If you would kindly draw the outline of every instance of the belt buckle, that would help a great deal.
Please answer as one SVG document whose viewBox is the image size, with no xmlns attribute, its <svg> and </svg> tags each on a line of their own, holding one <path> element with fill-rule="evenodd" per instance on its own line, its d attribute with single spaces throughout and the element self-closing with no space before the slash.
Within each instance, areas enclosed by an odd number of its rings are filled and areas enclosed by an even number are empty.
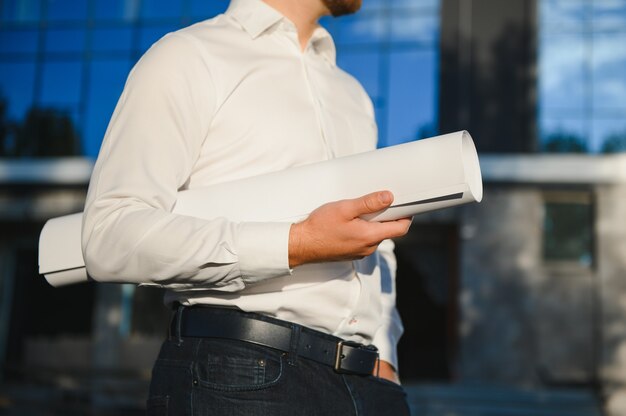
<svg viewBox="0 0 626 416">
<path fill-rule="evenodd" d="M 347 372 L 342 369 L 342 360 L 346 357 L 343 353 L 344 347 L 355 348 L 361 348 L 363 345 L 356 342 L 343 340 L 339 342 L 338 341 L 336 350 L 335 359 L 334 370 L 339 373 Z"/>
</svg>

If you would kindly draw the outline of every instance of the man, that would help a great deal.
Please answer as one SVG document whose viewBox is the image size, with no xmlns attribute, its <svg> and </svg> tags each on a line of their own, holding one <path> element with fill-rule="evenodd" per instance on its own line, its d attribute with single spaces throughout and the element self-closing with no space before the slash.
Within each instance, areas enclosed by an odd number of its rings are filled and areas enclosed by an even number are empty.
<svg viewBox="0 0 626 416">
<path fill-rule="evenodd" d="M 83 250 L 88 272 L 95 280 L 156 285 L 166 288 L 166 302 L 177 307 L 169 336 L 155 365 L 148 404 L 149 414 L 211 415 L 408 414 L 405 397 L 393 368 L 397 367 L 395 347 L 403 328 L 395 308 L 393 244 L 387 240 L 407 233 L 410 219 L 381 223 L 362 221 L 359 216 L 389 207 L 394 197 L 386 191 L 324 205 L 300 223 L 234 223 L 222 217 L 207 221 L 171 213 L 177 192 L 373 149 L 377 138 L 371 102 L 359 83 L 336 66 L 333 39 L 316 21 L 325 14 L 341 15 L 357 11 L 361 0 L 233 0 L 226 14 L 170 34 L 152 46 L 132 70 L 109 125 L 90 185 L 83 227 Z"/>
</svg>

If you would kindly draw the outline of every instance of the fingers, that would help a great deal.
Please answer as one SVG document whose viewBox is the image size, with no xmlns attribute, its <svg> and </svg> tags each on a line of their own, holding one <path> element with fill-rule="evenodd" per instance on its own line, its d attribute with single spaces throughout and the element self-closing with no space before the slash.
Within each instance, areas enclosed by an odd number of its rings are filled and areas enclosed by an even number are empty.
<svg viewBox="0 0 626 416">
<path fill-rule="evenodd" d="M 376 222 L 368 223 L 373 231 L 371 238 L 374 242 L 375 241 L 379 242 L 386 239 L 393 238 L 401 237 L 407 233 L 411 224 L 412 220 L 407 218 L 399 219 L 398 220 L 381 222 Z"/>
<path fill-rule="evenodd" d="M 411 220 L 406 218 L 393 221 L 381 222 L 361 220 L 360 216 L 377 212 L 389 207 L 393 201 L 393 194 L 388 191 L 381 191 L 365 195 L 359 198 L 332 202 L 324 205 L 313 211 L 304 221 L 291 225 L 289 240 L 289 263 L 291 268 L 302 264 L 359 259 L 373 253 L 382 240 L 399 237 L 407 233 Z"/>
<path fill-rule="evenodd" d="M 351 212 L 355 218 L 362 215 L 374 213 L 389 207 L 393 201 L 393 194 L 389 191 L 381 191 L 368 194 L 358 198 L 346 201 L 346 202 L 350 204 Z"/>
</svg>

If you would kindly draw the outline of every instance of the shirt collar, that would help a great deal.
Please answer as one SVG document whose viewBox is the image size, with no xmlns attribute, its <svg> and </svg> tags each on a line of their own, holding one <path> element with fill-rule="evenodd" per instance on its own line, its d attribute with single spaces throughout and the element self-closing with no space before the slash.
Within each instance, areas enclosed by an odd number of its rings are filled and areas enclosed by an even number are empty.
<svg viewBox="0 0 626 416">
<path fill-rule="evenodd" d="M 229 15 L 239 22 L 243 28 L 252 38 L 256 38 L 268 29 L 280 21 L 285 17 L 282 14 L 262 1 L 258 0 L 232 0 L 226 12 Z"/>
<path fill-rule="evenodd" d="M 253 39 L 258 37 L 270 28 L 283 20 L 285 24 L 294 25 L 290 21 L 283 16 L 280 12 L 260 0 L 232 0 L 226 12 L 229 15 L 234 18 Z M 336 64 L 336 51 L 334 43 L 331 36 L 327 30 L 320 26 L 314 32 L 311 39 L 311 44 L 320 55 L 333 66 Z"/>
<path fill-rule="evenodd" d="M 336 64 L 336 48 L 332 37 L 328 31 L 324 27 L 320 26 L 314 31 L 310 41 L 313 46 L 318 53 L 329 63 L 333 66 L 337 65 Z"/>
</svg>

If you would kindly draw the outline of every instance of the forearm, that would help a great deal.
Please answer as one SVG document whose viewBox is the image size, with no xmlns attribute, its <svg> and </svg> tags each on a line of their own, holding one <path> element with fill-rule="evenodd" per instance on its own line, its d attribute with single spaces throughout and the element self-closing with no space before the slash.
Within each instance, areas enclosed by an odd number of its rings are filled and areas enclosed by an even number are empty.
<svg viewBox="0 0 626 416">
<path fill-rule="evenodd" d="M 221 218 L 209 221 L 173 214 L 161 209 L 141 206 L 137 203 L 126 202 L 126 207 L 88 207 L 85 212 L 85 220 L 83 230 L 83 249 L 88 272 L 95 280 L 113 282 L 153 283 L 175 287 L 200 287 L 230 291 L 242 289 L 245 285 L 256 281 L 289 273 L 286 242 L 289 229 L 288 224 L 272 223 L 265 224 L 249 223 L 233 223 Z M 264 235 L 263 242 L 259 241 L 259 235 Z"/>
</svg>

